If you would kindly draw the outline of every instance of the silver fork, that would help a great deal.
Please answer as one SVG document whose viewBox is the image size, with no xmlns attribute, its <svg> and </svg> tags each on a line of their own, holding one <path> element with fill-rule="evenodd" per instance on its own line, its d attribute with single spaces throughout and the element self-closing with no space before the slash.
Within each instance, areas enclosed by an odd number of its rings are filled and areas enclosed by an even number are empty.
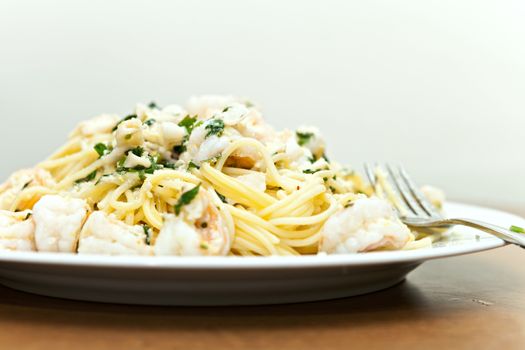
<svg viewBox="0 0 525 350">
<path fill-rule="evenodd" d="M 496 236 L 508 243 L 515 244 L 525 249 L 525 235 L 514 232 L 502 227 L 477 220 L 462 218 L 445 218 L 440 212 L 423 194 L 411 179 L 403 167 L 399 166 L 395 167 L 388 164 L 382 166 L 365 163 L 364 167 L 367 177 L 374 188 L 376 192 L 382 192 L 395 208 L 400 219 L 407 225 L 414 227 L 426 228 L 447 227 L 455 225 L 461 225 L 475 228 Z"/>
</svg>

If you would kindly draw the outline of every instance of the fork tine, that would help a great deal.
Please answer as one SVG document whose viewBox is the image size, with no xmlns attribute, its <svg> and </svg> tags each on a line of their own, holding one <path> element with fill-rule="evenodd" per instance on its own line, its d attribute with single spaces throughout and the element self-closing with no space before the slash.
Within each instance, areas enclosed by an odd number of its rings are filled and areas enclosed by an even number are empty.
<svg viewBox="0 0 525 350">
<path fill-rule="evenodd" d="M 419 204 L 424 211 L 430 216 L 436 218 L 440 218 L 441 215 L 435 206 L 430 203 L 423 194 L 418 188 L 412 180 L 406 171 L 403 167 L 399 166 L 399 172 L 405 183 L 415 199 Z"/>
<path fill-rule="evenodd" d="M 399 173 L 394 172 L 393 168 L 388 164 L 385 165 L 392 183 L 394 184 L 400 197 L 401 197 L 409 209 L 416 215 L 425 215 L 425 212 L 421 210 L 420 206 L 418 204 L 414 199 L 412 195 L 408 189 L 404 185 L 403 180 L 399 174 Z"/>
<path fill-rule="evenodd" d="M 376 177 L 369 163 L 365 163 L 364 165 L 365 173 L 367 176 L 370 183 L 375 190 L 376 184 Z"/>
<path fill-rule="evenodd" d="M 397 213 L 399 217 L 406 217 L 409 212 L 413 213 L 412 209 L 407 206 L 406 203 L 399 193 L 386 173 L 383 168 L 376 164 L 374 170 L 368 162 L 364 165 L 366 174 L 374 188 L 374 193 L 379 197 L 388 200 L 392 205 L 394 209 Z"/>
</svg>

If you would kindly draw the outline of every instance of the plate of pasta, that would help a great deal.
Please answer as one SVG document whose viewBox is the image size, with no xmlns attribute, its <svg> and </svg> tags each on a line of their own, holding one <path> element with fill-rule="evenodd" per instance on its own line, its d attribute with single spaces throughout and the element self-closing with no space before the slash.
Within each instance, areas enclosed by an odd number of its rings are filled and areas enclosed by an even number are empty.
<svg viewBox="0 0 525 350">
<path fill-rule="evenodd" d="M 0 283 L 30 292 L 60 297 L 116 303 L 199 305 L 256 304 L 317 300 L 361 294 L 390 286 L 404 279 L 407 273 L 425 260 L 503 246 L 502 240 L 464 228 L 448 232 L 436 231 L 418 232 L 401 223 L 387 200 L 377 195 L 356 170 L 330 160 L 325 141 L 317 128 L 309 126 L 277 131 L 264 120 L 258 107 L 246 99 L 227 96 L 192 97 L 185 106 L 173 105 L 139 104 L 126 116 L 103 114 L 82 122 L 72 131 L 64 145 L 35 167 L 14 172 L 0 187 Z M 468 215 L 506 224 L 523 220 L 512 215 L 488 209 L 446 202 L 440 190 L 428 186 L 423 189 L 429 200 L 454 215 Z"/>
</svg>

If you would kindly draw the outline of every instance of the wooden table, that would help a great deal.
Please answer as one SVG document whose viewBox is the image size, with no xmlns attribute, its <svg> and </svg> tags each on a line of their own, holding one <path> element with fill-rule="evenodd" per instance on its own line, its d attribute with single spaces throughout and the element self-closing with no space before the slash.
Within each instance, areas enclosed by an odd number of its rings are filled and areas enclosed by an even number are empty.
<svg viewBox="0 0 525 350">
<path fill-rule="evenodd" d="M 145 307 L 109 305 L 62 300 L 36 296 L 0 287 L 0 349 L 230 349 L 357 349 L 361 348 L 372 349 L 525 349 L 525 250 L 509 246 L 492 251 L 466 256 L 428 262 L 409 275 L 406 282 L 384 291 L 364 296 L 332 301 L 280 306 L 223 308 Z"/>
</svg>

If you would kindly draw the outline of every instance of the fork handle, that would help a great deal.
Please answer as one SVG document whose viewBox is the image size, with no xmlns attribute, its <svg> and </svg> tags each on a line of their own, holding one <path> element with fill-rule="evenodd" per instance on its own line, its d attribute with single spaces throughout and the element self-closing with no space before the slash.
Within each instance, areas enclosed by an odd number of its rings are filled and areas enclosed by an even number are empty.
<svg viewBox="0 0 525 350">
<path fill-rule="evenodd" d="M 491 224 L 476 220 L 463 218 L 451 218 L 437 221 L 428 226 L 440 227 L 444 226 L 453 225 L 461 225 L 471 227 L 488 233 L 494 235 L 508 243 L 514 244 L 519 246 L 525 249 L 525 235 L 513 232 L 503 227 Z"/>
</svg>

